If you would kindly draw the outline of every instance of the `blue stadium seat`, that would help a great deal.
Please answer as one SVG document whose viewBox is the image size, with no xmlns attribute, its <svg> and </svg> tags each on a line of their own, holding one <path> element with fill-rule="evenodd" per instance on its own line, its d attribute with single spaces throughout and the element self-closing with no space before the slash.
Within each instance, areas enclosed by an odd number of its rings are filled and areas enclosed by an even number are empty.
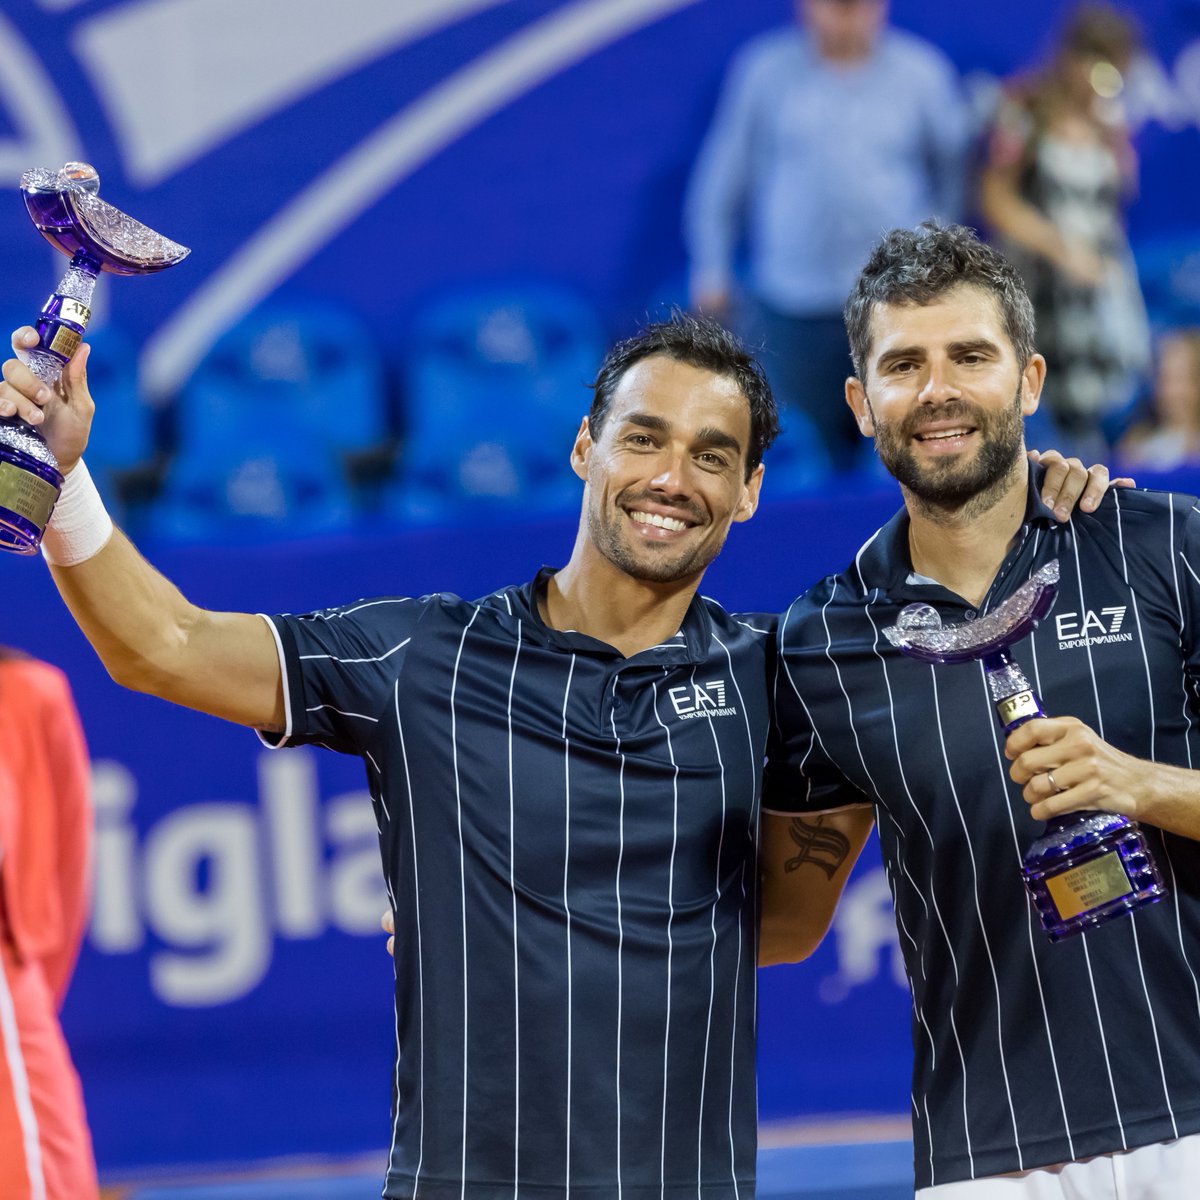
<svg viewBox="0 0 1200 1200">
<path fill-rule="evenodd" d="M 442 295 L 419 315 L 410 334 L 405 372 L 407 427 L 401 475 L 385 496 L 385 511 L 408 522 L 424 523 L 517 512 L 527 517 L 568 510 L 579 503 L 580 485 L 568 466 L 569 446 L 591 399 L 588 389 L 607 344 L 599 318 L 586 301 L 563 287 L 542 282 L 512 281 L 500 284 L 465 288 Z"/>
<path fill-rule="evenodd" d="M 832 465 L 824 442 L 807 416 L 798 410 L 787 408 L 779 413 L 781 432 L 764 457 L 766 468 L 763 486 L 763 498 L 768 501 L 783 497 L 816 491 L 828 483 L 833 473 Z"/>
<path fill-rule="evenodd" d="M 138 358 L 134 343 L 121 331 L 109 324 L 88 331 L 87 340 L 93 349 L 87 365 L 89 387 L 97 407 L 96 418 L 89 435 L 86 457 L 90 472 L 107 502 L 119 505 L 121 490 L 119 484 L 122 474 L 149 466 L 157 453 L 154 413 L 141 396 L 138 383 Z"/>
<path fill-rule="evenodd" d="M 295 536 L 347 528 L 354 517 L 354 500 L 345 469 L 345 455 L 382 443 L 389 437 L 385 380 L 381 356 L 352 315 L 323 305 L 294 303 L 262 306 L 219 339 L 180 393 L 177 402 L 177 451 L 147 524 L 152 535 L 190 539 L 212 536 Z"/>
</svg>

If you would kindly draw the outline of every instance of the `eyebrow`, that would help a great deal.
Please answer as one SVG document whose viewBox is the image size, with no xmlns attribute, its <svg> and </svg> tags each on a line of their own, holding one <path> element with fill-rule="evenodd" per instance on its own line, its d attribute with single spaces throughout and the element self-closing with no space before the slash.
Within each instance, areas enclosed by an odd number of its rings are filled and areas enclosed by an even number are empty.
<svg viewBox="0 0 1200 1200">
<path fill-rule="evenodd" d="M 959 354 L 983 351 L 995 353 L 999 351 L 997 343 L 987 338 L 983 337 L 951 343 L 947 348 L 951 354 Z"/>
<path fill-rule="evenodd" d="M 875 364 L 878 370 L 893 362 L 907 359 L 924 360 L 927 355 L 926 347 L 917 345 L 905 347 L 898 347 L 887 351 L 880 355 Z M 961 355 L 967 353 L 984 351 L 997 354 L 999 346 L 990 339 L 980 337 L 950 343 L 946 348 L 951 355 Z"/>
<path fill-rule="evenodd" d="M 706 427 L 699 430 L 695 440 L 700 444 L 716 448 L 721 448 L 730 450 L 737 454 L 741 453 L 741 445 L 738 439 L 723 430 L 711 427 Z"/>
<path fill-rule="evenodd" d="M 702 427 L 696 434 L 693 440 L 697 444 L 726 449 L 740 455 L 742 447 L 738 439 L 724 430 L 714 427 Z M 646 413 L 634 412 L 622 417 L 623 423 L 666 433 L 671 430 L 671 423 L 661 417 Z"/>
</svg>

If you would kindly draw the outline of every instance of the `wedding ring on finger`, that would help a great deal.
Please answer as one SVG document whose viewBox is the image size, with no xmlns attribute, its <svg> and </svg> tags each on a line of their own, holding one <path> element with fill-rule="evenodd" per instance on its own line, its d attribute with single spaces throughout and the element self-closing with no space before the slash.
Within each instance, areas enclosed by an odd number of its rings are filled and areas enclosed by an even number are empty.
<svg viewBox="0 0 1200 1200">
<path fill-rule="evenodd" d="M 1045 774 L 1051 788 L 1051 794 L 1057 794 L 1061 792 L 1065 789 L 1058 785 L 1054 779 L 1052 771 L 1048 770 Z"/>
</svg>

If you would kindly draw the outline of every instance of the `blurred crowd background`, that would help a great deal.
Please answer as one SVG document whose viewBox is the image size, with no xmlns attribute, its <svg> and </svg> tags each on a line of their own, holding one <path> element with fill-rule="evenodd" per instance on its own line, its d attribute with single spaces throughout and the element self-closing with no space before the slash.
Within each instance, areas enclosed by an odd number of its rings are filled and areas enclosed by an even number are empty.
<svg viewBox="0 0 1200 1200">
<path fill-rule="evenodd" d="M 1196 465 L 1200 451 L 1200 273 L 1194 213 L 1200 85 L 1200 6 L 1192 0 L 984 6 L 968 15 L 948 4 L 877 0 L 660 0 L 643 6 L 606 0 L 455 0 L 394 6 L 356 0 L 338 32 L 326 31 L 317 5 L 292 5 L 281 33 L 268 0 L 222 24 L 228 0 L 132 4 L 26 0 L 0 21 L 0 47 L 12 63 L 1 166 L 95 159 L 105 198 L 194 251 L 170 276 L 103 287 L 93 328 L 92 384 L 102 407 L 88 461 L 123 520 L 139 537 L 192 540 L 293 537 L 571 511 L 579 494 L 561 453 L 588 401 L 586 386 L 607 343 L 676 305 L 713 312 L 758 345 L 784 410 L 785 433 L 769 459 L 769 499 L 882 480 L 840 397 L 850 364 L 839 309 L 870 244 L 885 229 L 934 217 L 977 226 L 1017 259 L 1030 284 L 1051 376 L 1029 440 L 1146 474 Z M 0 231 L 10 325 L 31 319 L 57 269 L 15 206 Z"/>
<path fill-rule="evenodd" d="M 897 501 L 840 397 L 849 362 L 839 314 L 846 288 L 879 233 L 931 217 L 969 222 L 1005 245 L 1028 274 L 1052 375 L 1029 439 L 1130 469 L 1143 484 L 1200 482 L 1200 0 L 1142 0 L 1116 7 L 1033 0 L 403 0 L 44 0 L 5 0 L 0 12 L 1 323 L 29 323 L 67 265 L 32 230 L 15 188 L 23 170 L 83 158 L 100 170 L 102 198 L 193 251 L 182 264 L 153 278 L 105 279 L 97 292 L 89 369 L 99 409 L 87 460 L 121 523 L 192 599 L 211 608 L 290 612 L 398 590 L 483 594 L 569 552 L 580 495 L 566 458 L 605 345 L 676 305 L 713 311 L 758 344 L 784 407 L 785 433 L 768 455 L 763 509 L 732 538 L 704 585 L 732 609 L 779 609 L 822 571 L 840 569 Z M 91 748 L 96 827 L 92 915 L 63 1020 L 81 1075 L 102 1170 L 378 1149 L 387 1139 L 391 974 L 376 922 L 385 904 L 373 824 L 358 764 L 300 750 L 267 755 L 247 732 L 116 689 L 68 618 L 40 564 L 2 555 L 0 581 L 23 615 L 5 638 L 67 670 Z M 812 962 L 760 976 L 760 1111 L 765 1122 L 829 1113 L 908 1113 L 908 1003 L 884 871 L 868 853 L 845 895 L 833 933 Z"/>
</svg>

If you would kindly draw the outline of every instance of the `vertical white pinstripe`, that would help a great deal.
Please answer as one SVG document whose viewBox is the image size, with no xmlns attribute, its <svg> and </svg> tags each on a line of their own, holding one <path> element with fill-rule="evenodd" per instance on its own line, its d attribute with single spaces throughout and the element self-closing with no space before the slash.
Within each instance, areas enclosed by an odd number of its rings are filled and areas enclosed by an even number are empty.
<svg viewBox="0 0 1200 1200">
<path fill-rule="evenodd" d="M 716 986 L 715 967 L 715 956 L 718 937 L 716 925 L 716 916 L 722 893 L 721 882 L 721 859 L 725 837 L 727 801 L 724 764 L 720 749 L 719 738 L 713 722 L 710 718 L 707 723 L 712 738 L 720 775 L 721 808 L 720 831 L 716 852 L 715 881 L 715 894 L 710 913 L 710 926 L 712 937 L 710 948 L 710 991 L 704 1045 L 704 1056 L 700 1089 L 699 1120 L 697 1130 L 697 1199 L 701 1198 L 703 1187 L 703 1132 L 707 1087 L 707 1078 L 712 1036 L 712 1020 Z M 695 685 L 695 670 L 691 680 Z M 736 995 L 736 976 L 734 983 Z"/>
<path fill-rule="evenodd" d="M 25 1154 L 25 1166 L 30 1186 L 30 1200 L 46 1200 L 46 1189 L 41 1152 L 40 1136 L 19 1037 L 15 1007 L 2 956 L 0 956 L 0 1030 Z"/>
<path fill-rule="evenodd" d="M 1033 904 L 1026 903 L 1027 934 L 1031 963 L 1043 1018 L 1053 1075 L 1071 1158 L 1076 1156 L 1055 1049 L 1055 1040 L 1051 1027 L 1034 939 Z M 1001 728 L 996 723 L 993 727 L 993 737 L 997 768 L 1000 776 L 1001 796 L 1008 796 L 1009 781 L 1001 747 Z M 1018 870 L 1023 862 L 1023 854 L 1010 805 L 1007 811 Z M 1030 639 L 1037 690 L 1040 696 L 1040 679 L 1037 669 L 1036 636 Z M 980 673 L 987 703 L 992 703 L 982 662 L 980 662 Z"/>
<path fill-rule="evenodd" d="M 507 704 L 509 818 L 509 884 L 512 902 L 513 940 L 514 1053 L 513 1162 L 513 1194 L 515 1200 L 519 1191 L 520 1169 L 520 1120 L 521 1116 L 520 1085 L 521 1056 L 520 1051 L 520 998 L 519 975 L 518 916 L 515 880 L 515 806 L 513 720 L 513 697 L 523 630 L 522 623 L 517 624 L 517 643 L 514 650 Z M 504 596 L 507 604 L 508 593 Z M 511 603 L 508 608 L 511 615 Z"/>
<path fill-rule="evenodd" d="M 455 659 L 450 692 L 451 736 L 458 838 L 462 911 L 462 959 L 463 981 L 462 995 L 463 1033 L 462 1045 L 463 1061 L 462 1093 L 463 1099 L 461 1141 L 461 1197 L 465 1200 L 469 1081 L 469 994 L 467 928 L 467 902 L 465 872 L 465 852 L 463 832 L 462 794 L 459 770 L 456 695 L 463 648 L 469 631 L 480 611 L 477 607 L 463 629 Z"/>
<path fill-rule="evenodd" d="M 869 781 L 877 803 L 880 798 L 879 790 L 867 765 L 858 733 L 858 723 L 855 717 L 852 702 L 844 684 L 840 669 L 832 653 L 832 637 L 828 622 L 827 610 L 836 595 L 837 586 L 835 581 L 828 599 L 821 609 L 822 622 L 825 630 L 826 639 L 825 654 L 834 671 L 837 682 L 846 704 L 849 726 L 863 771 Z M 878 654 L 877 643 L 874 651 Z M 871 624 L 874 630 L 874 624 L 871 620 Z"/>
<path fill-rule="evenodd" d="M 1043 988 L 1038 957 L 1034 945 L 1033 909 L 1030 904 L 1027 908 L 1027 921 L 1032 963 L 1046 1030 L 1052 1068 L 1070 1154 L 1075 1157 L 1074 1140 L 1068 1115 L 1055 1049 L 1055 1044 Z M 1038 636 L 1036 631 L 1029 641 L 1033 664 L 1035 686 L 1039 696 L 1044 695 L 1041 679 L 1038 655 Z M 999 735 L 996 741 L 998 763 L 1007 789 L 1008 783 L 1007 771 L 1001 756 Z M 1023 862 L 1024 851 L 1021 847 L 1013 824 L 1013 836 L 1019 859 Z M 1033 551 L 1035 559 L 1040 546 L 1041 530 L 1035 532 Z M 1054 537 L 1062 533 L 1061 527 L 1056 526 L 1053 532 Z"/>
<path fill-rule="evenodd" d="M 1150 761 L 1157 761 L 1155 736 L 1156 726 L 1153 689 L 1148 655 L 1141 622 L 1136 590 L 1130 586 L 1129 573 L 1123 538 L 1122 510 L 1118 488 L 1113 498 L 1117 515 L 1118 545 L 1121 556 L 1123 577 L 1128 590 L 1137 630 L 1137 640 L 1141 650 L 1146 680 L 1146 689 L 1150 728 Z M 1169 1092 L 1156 1020 L 1146 981 L 1140 950 L 1136 922 L 1131 922 L 1137 961 L 1159 1067 L 1164 1096 L 1171 1120 L 1174 1137 L 1178 1137 L 1179 1133 Z"/>
<path fill-rule="evenodd" d="M 570 756 L 571 744 L 567 729 L 567 709 L 576 656 L 572 654 L 562 705 L 562 735 L 564 758 L 564 774 L 565 842 L 563 884 L 563 899 L 566 928 L 567 974 L 567 1047 L 565 1181 L 566 1193 L 569 1198 L 571 1181 L 571 1137 L 573 1046 L 573 976 L 571 931 L 571 913 L 568 894 L 568 883 L 570 852 Z"/>
<path fill-rule="evenodd" d="M 383 788 L 377 783 L 371 795 L 379 804 L 389 825 L 391 824 L 391 815 L 384 799 Z M 368 750 L 364 749 L 364 756 L 369 762 L 375 773 L 376 782 L 381 779 L 381 772 L 377 762 Z M 382 837 L 382 831 L 376 822 L 378 831 Z"/>
<path fill-rule="evenodd" d="M 746 738 L 750 776 L 750 793 L 753 797 L 747 830 L 747 843 L 752 847 L 751 870 L 752 889 L 756 889 L 758 876 L 758 826 L 761 771 L 757 763 L 747 709 L 729 648 L 714 634 L 714 640 L 725 653 L 729 673 L 742 715 Z M 733 996 L 731 1029 L 729 1106 L 727 1115 L 730 1151 L 730 1171 L 736 1199 L 741 1196 L 738 1183 L 733 1121 L 738 1009 L 738 987 L 741 974 L 741 959 L 743 951 L 741 924 L 739 919 L 737 930 L 737 950 L 732 992 Z M 742 905 L 746 903 L 746 876 L 747 864 L 744 860 L 741 873 Z M 756 897 L 754 911 L 758 911 Z"/>
<path fill-rule="evenodd" d="M 1088 933 L 1085 929 L 1078 936 L 1083 948 L 1088 970 L 1088 979 L 1092 992 L 1093 1000 L 1101 1035 L 1101 1046 L 1117 1121 L 1123 1149 L 1128 1149 L 1120 1106 L 1117 1098 L 1108 1047 L 1095 984 L 1088 945 Z"/>
<path fill-rule="evenodd" d="M 425 1016 L 423 986 L 423 959 L 420 912 L 419 861 L 415 829 L 415 808 L 402 718 L 400 714 L 399 683 L 398 678 L 393 689 L 394 706 L 408 801 L 412 858 L 415 925 L 416 936 L 419 1034 L 419 1073 L 418 1110 L 419 1128 L 417 1165 L 414 1171 L 413 1196 L 417 1194 L 423 1163 L 424 1135 L 424 1039 Z M 399 1098 L 399 1053 L 397 1053 L 396 1075 L 397 1105 L 389 1163 L 393 1157 L 398 1136 L 400 1107 Z M 399 1047 L 399 1015 L 397 1010 L 396 1046 Z M 389 888 L 394 912 L 396 908 L 395 897 L 391 893 Z M 384 787 L 381 775 L 380 790 Z"/>
<path fill-rule="evenodd" d="M 1122 1146 L 1126 1147 L 1124 1123 L 1112 1073 L 1103 1018 L 1099 1003 L 1087 943 L 1088 933 L 1086 929 L 1078 935 L 1083 943 L 1106 1068 L 1116 1117 L 1121 1134 Z M 1074 557 L 1079 607 L 1081 612 L 1087 611 L 1087 604 L 1084 592 L 1077 537 L 1072 526 L 1068 525 L 1065 535 L 1070 545 Z M 1097 720 L 1097 734 L 1104 739 L 1104 722 L 1090 642 L 1085 638 L 1084 643 L 1095 704 Z"/>
<path fill-rule="evenodd" d="M 945 731 L 937 682 L 938 671 L 931 670 L 933 697 L 939 741 L 948 784 L 964 835 L 972 877 L 972 892 L 980 933 L 992 976 L 996 1003 L 996 1035 L 1001 1068 L 1013 1131 L 1014 1145 L 1017 1151 L 1018 1166 L 1023 1169 L 1023 1161 L 1003 1043 L 1003 1029 L 999 986 L 995 963 L 980 904 L 978 886 L 978 870 L 969 826 L 963 813 L 948 756 L 945 739 Z M 969 1128 L 965 1080 L 964 1075 L 963 1107 L 964 1123 L 967 1127 L 968 1154 L 971 1158 L 971 1175 L 974 1179 L 974 1166 Z"/>
<path fill-rule="evenodd" d="M 877 531 L 860 549 L 855 560 L 861 588 L 866 599 L 862 610 L 872 631 L 872 649 L 880 662 L 888 704 L 888 710 L 898 771 L 908 804 L 920 823 L 932 850 L 935 846 L 931 831 L 914 799 L 909 785 L 899 741 L 895 715 L 895 704 L 886 660 L 879 650 L 879 630 L 870 611 L 872 600 L 861 571 L 861 558 L 878 535 Z M 904 871 L 928 916 L 931 906 L 946 943 L 957 985 L 959 978 L 957 959 L 936 898 L 936 891 L 930 877 L 928 904 L 921 889 L 909 873 Z M 949 1015 L 951 1028 L 958 1051 L 963 1076 L 964 1102 L 966 1089 L 966 1065 L 952 1006 Z M 928 1096 L 923 1094 L 922 1103 L 926 1113 L 926 1127 L 929 1131 L 931 1181 L 936 1181 L 933 1165 L 933 1128 L 928 1118 Z M 930 1041 L 932 1058 L 931 1067 L 936 1067 L 936 1046 L 923 1013 L 918 1009 L 918 1015 Z M 793 681 L 793 687 L 815 731 L 811 716 Z M 968 1129 L 965 1133 L 969 1157 L 973 1163 Z M 881 798 L 877 796 L 877 812 L 884 810 Z M 924 978 L 924 954 L 921 963 Z M 897 823 L 897 837 L 902 840 Z M 931 856 L 932 863 L 936 856 Z"/>
<path fill-rule="evenodd" d="M 1184 621 L 1183 600 L 1178 571 L 1177 556 L 1186 560 L 1182 550 L 1176 550 L 1175 531 L 1175 503 L 1170 503 L 1169 508 L 1169 550 L 1179 630 L 1180 656 L 1185 668 L 1181 674 L 1182 711 L 1186 725 L 1184 740 L 1184 745 L 1188 769 L 1194 768 L 1191 744 L 1193 733 L 1190 698 L 1188 691 L 1187 655 L 1183 641 Z M 1200 1015 L 1200 985 L 1184 941 L 1178 883 L 1169 845 L 1164 837 L 1163 847 L 1170 878 L 1171 898 L 1176 920 L 1176 932 L 1182 958 L 1191 976 L 1198 1013 Z M 1193 506 L 1192 512 L 1199 511 Z"/>
<path fill-rule="evenodd" d="M 1084 638 L 1084 648 L 1087 659 L 1097 717 L 1097 731 L 1102 738 L 1104 737 L 1103 716 L 1090 639 Z M 1066 536 L 1074 556 L 1079 604 L 1081 612 L 1086 610 L 1086 602 L 1083 590 L 1083 581 L 1078 548 L 1078 541 L 1072 528 Z"/>
<path fill-rule="evenodd" d="M 622 1173 L 621 1150 L 622 1145 L 621 1080 L 622 1029 L 623 1015 L 623 953 L 624 935 L 621 890 L 621 874 L 624 850 L 625 782 L 625 756 L 621 749 L 621 739 L 615 721 L 617 680 L 615 675 L 613 679 L 610 719 L 617 754 L 620 760 L 619 775 L 619 846 L 615 885 L 618 931 L 617 977 L 616 1080 L 616 1176 L 618 1198 L 622 1195 Z"/>
<path fill-rule="evenodd" d="M 668 880 L 668 901 L 666 993 L 666 1025 L 664 1035 L 663 1064 L 663 1094 L 660 1136 L 660 1197 L 665 1197 L 665 1166 L 668 1071 L 671 1026 L 673 951 L 673 939 L 672 930 L 674 915 L 673 891 L 674 867 L 678 836 L 678 766 L 675 760 L 669 727 L 663 721 L 659 714 L 657 681 L 652 686 L 654 714 L 657 722 L 665 733 L 669 760 L 672 768 L 673 824 L 672 844 Z"/>
<path fill-rule="evenodd" d="M 1182 713 L 1186 727 L 1184 739 L 1184 746 L 1188 767 L 1192 769 L 1193 763 L 1191 745 L 1193 724 L 1187 686 L 1186 653 L 1183 640 L 1184 622 L 1183 602 L 1176 559 L 1177 555 L 1182 556 L 1182 551 L 1176 551 L 1175 532 L 1175 506 L 1172 502 L 1168 507 L 1168 524 L 1169 558 L 1175 595 L 1179 635 L 1180 657 L 1185 666 L 1181 676 L 1181 689 L 1183 694 Z M 1172 893 L 1176 901 L 1175 908 L 1178 916 L 1178 903 L 1177 894 L 1173 888 Z"/>
<path fill-rule="evenodd" d="M 1154 691 L 1151 678 L 1151 672 L 1137 600 L 1137 592 L 1130 584 L 1128 564 L 1125 551 L 1123 536 L 1122 510 L 1118 488 L 1114 494 L 1114 504 L 1117 515 L 1118 545 L 1121 557 L 1123 578 L 1129 590 L 1130 601 L 1137 630 L 1137 639 L 1142 655 L 1145 676 L 1150 738 L 1150 761 L 1157 761 L 1156 742 L 1156 722 L 1154 702 Z"/>
</svg>

